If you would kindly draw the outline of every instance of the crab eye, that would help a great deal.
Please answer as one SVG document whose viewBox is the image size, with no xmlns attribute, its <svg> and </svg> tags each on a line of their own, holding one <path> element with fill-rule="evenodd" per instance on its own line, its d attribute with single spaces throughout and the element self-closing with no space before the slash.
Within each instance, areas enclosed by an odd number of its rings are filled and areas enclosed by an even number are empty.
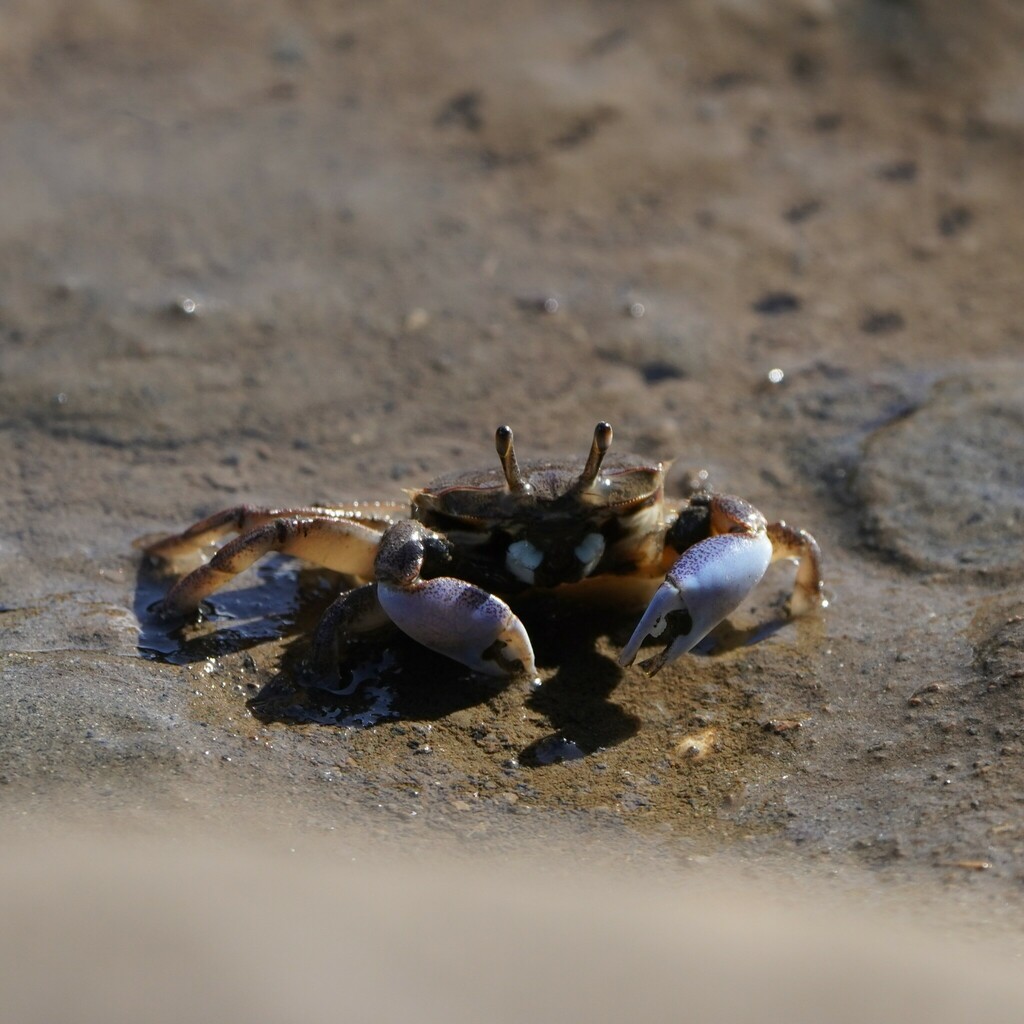
<svg viewBox="0 0 1024 1024">
<path fill-rule="evenodd" d="M 524 480 L 515 454 L 512 428 L 506 424 L 497 429 L 495 439 L 496 448 L 508 487 L 512 492 L 528 490 L 529 486 Z"/>
<path fill-rule="evenodd" d="M 610 447 L 613 433 L 610 424 L 603 422 L 596 425 L 591 449 L 584 467 L 578 479 L 577 487 L 582 490 L 587 490 L 592 488 L 598 480 L 598 475 L 605 456 Z"/>
</svg>

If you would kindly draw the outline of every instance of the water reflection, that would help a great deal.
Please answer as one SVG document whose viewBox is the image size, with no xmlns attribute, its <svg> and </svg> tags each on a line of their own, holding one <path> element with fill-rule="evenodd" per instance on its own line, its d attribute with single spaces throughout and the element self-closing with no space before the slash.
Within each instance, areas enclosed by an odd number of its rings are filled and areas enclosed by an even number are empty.
<svg viewBox="0 0 1024 1024">
<path fill-rule="evenodd" d="M 251 586 L 219 591 L 214 599 L 203 602 L 199 621 L 165 620 L 159 613 L 160 603 L 168 588 L 168 577 L 144 565 L 140 566 L 137 579 L 134 609 L 139 626 L 138 651 L 145 658 L 170 664 L 183 665 L 240 651 L 313 628 L 323 609 L 337 591 L 338 576 L 325 572 L 299 571 L 294 561 L 281 557 L 269 557 L 252 570 L 256 580 Z"/>
</svg>

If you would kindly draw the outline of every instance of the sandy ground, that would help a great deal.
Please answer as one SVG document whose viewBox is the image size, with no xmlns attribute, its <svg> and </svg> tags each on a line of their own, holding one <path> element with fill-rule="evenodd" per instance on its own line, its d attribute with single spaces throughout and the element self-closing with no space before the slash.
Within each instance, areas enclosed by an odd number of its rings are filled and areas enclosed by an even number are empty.
<svg viewBox="0 0 1024 1024">
<path fill-rule="evenodd" d="M 923 905 L 960 930 L 995 933 L 1017 951 L 1024 880 L 1024 322 L 1021 317 L 1024 15 L 1010 0 L 969 6 L 936 2 L 507 3 L 154 3 L 7 0 L 0 10 L 0 818 L 23 854 L 68 825 L 109 836 L 228 833 L 287 850 L 315 838 L 323 858 L 355 848 L 536 857 L 673 872 L 721 862 L 818 882 L 877 906 Z M 493 463 L 493 427 L 513 423 L 521 455 L 584 454 L 597 419 L 615 424 L 616 446 L 670 462 L 674 490 L 694 471 L 816 535 L 825 551 L 830 608 L 805 622 L 781 617 L 792 570 L 780 565 L 712 642 L 652 680 L 613 661 L 635 618 L 527 609 L 544 685 L 496 687 L 406 645 L 387 652 L 352 693 L 301 691 L 293 670 L 338 578 L 273 559 L 216 600 L 211 620 L 176 634 L 146 613 L 166 584 L 142 571 L 135 542 L 231 504 L 392 498 L 442 472 Z"/>
</svg>

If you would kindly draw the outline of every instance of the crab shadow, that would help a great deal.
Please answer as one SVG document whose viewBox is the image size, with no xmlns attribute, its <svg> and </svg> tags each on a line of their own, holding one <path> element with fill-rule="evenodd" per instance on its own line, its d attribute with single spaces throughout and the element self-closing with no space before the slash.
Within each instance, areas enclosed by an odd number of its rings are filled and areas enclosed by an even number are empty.
<svg viewBox="0 0 1024 1024">
<path fill-rule="evenodd" d="M 642 720 L 612 700 L 613 692 L 626 674 L 617 661 L 598 650 L 598 640 L 608 635 L 614 648 L 622 648 L 632 631 L 633 621 L 614 610 L 567 609 L 563 601 L 551 615 L 530 607 L 516 609 L 523 617 L 534 644 L 538 665 L 556 671 L 530 694 L 526 705 L 546 718 L 554 728 L 550 734 L 528 745 L 518 757 L 521 764 L 532 767 L 579 759 L 622 742 L 640 731 Z M 713 658 L 762 641 L 784 626 L 789 619 L 783 613 L 752 628 L 737 628 L 726 620 L 692 650 L 691 656 Z M 648 654 L 661 647 L 654 640 L 644 647 Z"/>
<path fill-rule="evenodd" d="M 248 701 L 251 712 L 263 721 L 365 728 L 388 722 L 439 720 L 457 711 L 487 703 L 518 682 L 480 676 L 394 632 L 384 644 L 355 645 L 341 670 L 329 678 L 311 676 L 305 665 L 310 638 L 321 615 L 339 591 L 341 577 L 323 570 L 297 569 L 293 560 L 270 558 L 257 567 L 252 585 L 218 593 L 205 607 L 200 623 L 165 622 L 156 609 L 168 586 L 168 578 L 142 562 L 137 573 L 134 608 L 139 626 L 138 650 L 144 658 L 182 666 L 241 653 L 270 642 L 284 643 L 274 674 Z M 542 596 L 515 605 L 532 638 L 538 666 L 546 672 L 544 684 L 532 686 L 523 704 L 550 722 L 551 732 L 520 750 L 519 762 L 528 768 L 573 760 L 619 744 L 639 731 L 642 721 L 613 700 L 613 693 L 625 674 L 616 661 L 599 651 L 598 639 L 609 634 L 619 646 L 630 629 L 614 611 L 575 608 Z M 784 616 L 751 630 L 738 630 L 724 623 L 693 652 L 709 657 L 762 640 L 786 622 Z"/>
<path fill-rule="evenodd" d="M 436 721 L 462 709 L 480 706 L 509 691 L 523 694 L 523 704 L 549 721 L 552 734 L 524 748 L 517 758 L 525 766 L 537 766 L 581 756 L 621 742 L 638 731 L 641 722 L 610 699 L 623 674 L 621 667 L 596 650 L 597 639 L 606 629 L 604 623 L 591 618 L 551 614 L 542 603 L 516 607 L 531 635 L 538 664 L 547 677 L 542 685 L 534 685 L 524 692 L 522 679 L 497 679 L 479 675 L 395 632 L 384 645 L 355 645 L 341 670 L 329 679 L 310 677 L 303 665 L 308 643 L 297 637 L 281 658 L 280 670 L 249 703 L 255 715 L 265 720 L 369 727 L 384 721 Z"/>
</svg>

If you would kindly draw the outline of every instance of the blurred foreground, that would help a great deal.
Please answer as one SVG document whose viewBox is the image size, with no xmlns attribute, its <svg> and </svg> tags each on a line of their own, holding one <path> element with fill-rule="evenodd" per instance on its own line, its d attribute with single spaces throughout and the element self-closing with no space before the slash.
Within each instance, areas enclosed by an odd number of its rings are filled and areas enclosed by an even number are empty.
<svg viewBox="0 0 1024 1024">
<path fill-rule="evenodd" d="M 748 882 L 703 877 L 647 880 L 593 871 L 568 876 L 539 862 L 410 860 L 358 856 L 340 862 L 314 846 L 288 851 L 268 845 L 183 838 L 113 842 L 82 837 L 45 850 L 22 840 L 8 845 L 0 857 L 0 1020 L 14 1024 L 81 1024 L 241 1020 L 254 1024 L 299 1020 L 466 1022 L 693 1020 L 734 1024 L 857 1024 L 892 1021 L 901 1024 L 1019 1023 L 1024 1017 L 1024 977 L 1020 964 L 991 942 L 960 943 L 935 931 L 818 898 L 789 884 L 767 891 Z"/>
</svg>

